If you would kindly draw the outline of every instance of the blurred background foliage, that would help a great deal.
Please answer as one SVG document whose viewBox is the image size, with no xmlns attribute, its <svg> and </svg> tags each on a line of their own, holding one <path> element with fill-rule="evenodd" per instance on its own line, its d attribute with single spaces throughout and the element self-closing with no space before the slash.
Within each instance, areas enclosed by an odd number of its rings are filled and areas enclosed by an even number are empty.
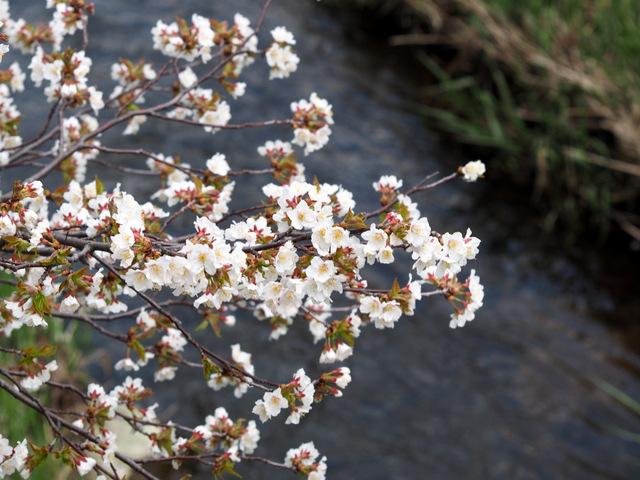
<svg viewBox="0 0 640 480">
<path fill-rule="evenodd" d="M 636 239 L 640 239 L 640 218 L 638 204 L 640 189 L 640 12 L 636 0 L 531 0 L 525 3 L 506 0 L 349 0 L 350 7 L 370 15 L 392 45 L 412 48 L 420 67 L 419 74 L 424 85 L 417 109 L 432 127 L 487 162 L 491 177 L 499 171 L 520 185 L 527 185 L 547 230 L 561 228 L 569 241 L 579 234 L 596 233 L 604 240 L 615 225 Z M 345 3 L 328 0 L 332 7 Z"/>
</svg>

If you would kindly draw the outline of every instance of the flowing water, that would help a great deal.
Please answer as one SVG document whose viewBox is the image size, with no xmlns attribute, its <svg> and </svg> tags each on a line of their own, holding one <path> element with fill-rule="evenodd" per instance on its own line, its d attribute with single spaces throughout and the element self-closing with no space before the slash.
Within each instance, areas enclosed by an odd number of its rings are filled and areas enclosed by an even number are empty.
<svg viewBox="0 0 640 480">
<path fill-rule="evenodd" d="M 342 399 L 325 399 L 297 426 L 283 426 L 280 417 L 260 427 L 263 437 L 257 454 L 280 460 L 287 450 L 311 439 L 328 461 L 330 479 L 627 479 L 640 478 L 640 446 L 624 438 L 621 430 L 640 434 L 640 419 L 595 385 L 593 379 L 604 379 L 640 401 L 640 362 L 598 318 L 603 311 L 613 318 L 623 309 L 614 295 L 595 280 L 608 272 L 607 266 L 591 249 L 544 248 L 527 206 L 505 196 L 509 189 L 492 182 L 490 173 L 482 186 L 453 182 L 415 197 L 437 231 L 471 230 L 482 239 L 480 256 L 474 265 L 485 286 L 485 305 L 474 322 L 457 331 L 448 329 L 449 305 L 440 298 L 424 301 L 414 317 L 401 319 L 395 330 L 365 329 L 347 365 L 354 379 Z M 376 196 L 370 185 L 383 174 L 396 174 L 408 185 L 437 170 L 447 175 L 458 165 L 453 155 L 429 133 L 407 107 L 417 91 L 405 62 L 396 52 L 364 36 L 348 19 L 310 0 L 275 0 L 266 20 L 265 32 L 279 24 L 294 32 L 301 61 L 300 70 L 288 80 L 268 81 L 264 66 L 250 67 L 247 96 L 231 105 L 234 123 L 288 116 L 289 103 L 315 92 L 333 103 L 336 124 L 328 147 L 304 159 L 309 177 L 340 184 L 353 191 L 360 210 L 375 208 Z M 231 20 L 236 10 L 255 21 L 260 13 L 261 1 L 179 1 L 161 0 L 130 2 L 97 0 L 90 54 L 97 65 L 107 58 L 147 56 L 151 43 L 149 30 L 158 18 L 168 23 L 177 15 L 188 18 L 192 12 Z M 256 147 L 268 139 L 289 139 L 290 129 L 221 132 L 211 137 L 187 130 L 178 132 L 149 124 L 135 141 L 153 151 L 182 155 L 183 161 L 200 165 L 216 151 L 225 152 L 233 168 L 256 167 Z M 295 328 L 279 342 L 266 342 L 267 328 L 251 319 L 239 319 L 237 328 L 227 334 L 253 353 L 258 374 L 288 380 L 294 367 L 301 365 L 311 372 L 321 371 L 314 362 L 320 352 L 303 328 Z M 227 398 L 203 387 L 201 372 L 181 372 L 177 386 L 155 385 L 164 402 L 174 405 L 178 420 L 195 425 Z M 261 465 L 238 470 L 247 478 L 294 478 L 290 473 Z M 100 172 L 103 182 L 122 181 L 124 189 L 148 196 L 156 187 Z M 371 283 L 388 287 L 396 275 L 405 280 L 406 263 L 393 271 L 377 269 Z M 232 417 L 246 416 L 257 396 L 251 394 L 228 409 Z M 109 64 L 92 73 L 107 77 Z M 621 288 L 632 286 L 637 278 L 628 276 Z M 250 197 L 257 181 L 241 193 Z M 636 305 L 626 305 L 626 312 L 637 312 Z M 130 160 L 132 166 L 142 167 L 142 160 Z M 203 470 L 193 478 L 209 478 Z"/>
</svg>

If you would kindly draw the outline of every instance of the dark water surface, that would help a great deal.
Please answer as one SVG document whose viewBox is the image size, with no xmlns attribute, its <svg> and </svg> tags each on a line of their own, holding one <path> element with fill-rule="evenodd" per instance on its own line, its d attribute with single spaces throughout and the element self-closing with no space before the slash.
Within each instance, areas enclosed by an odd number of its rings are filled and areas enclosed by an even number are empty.
<svg viewBox="0 0 640 480">
<path fill-rule="evenodd" d="M 281 461 L 287 449 L 310 439 L 328 460 L 328 479 L 640 479 L 640 446 L 622 438 L 614 429 L 640 432 L 640 420 L 593 384 L 591 378 L 602 378 L 640 400 L 639 362 L 598 319 L 599 311 L 618 312 L 617 299 L 584 274 L 572 259 L 583 258 L 596 273 L 605 268 L 591 253 L 541 250 L 541 234 L 529 222 L 528 207 L 507 202 L 489 176 L 483 186 L 453 182 L 416 197 L 436 231 L 471 229 L 482 241 L 479 259 L 473 264 L 485 285 L 485 305 L 473 323 L 453 332 L 448 326 L 449 306 L 441 299 L 424 301 L 414 317 L 402 319 L 394 330 L 365 329 L 348 364 L 354 378 L 342 399 L 326 399 L 298 426 L 284 426 L 282 417 L 261 426 L 262 438 L 258 454 Z M 261 45 L 267 45 L 269 29 L 283 24 L 295 34 L 301 62 L 299 71 L 287 81 L 268 81 L 264 65 L 249 67 L 247 97 L 231 103 L 233 123 L 288 116 L 290 102 L 308 97 L 313 90 L 333 104 L 336 124 L 328 147 L 304 159 L 308 179 L 341 184 L 354 192 L 359 210 L 375 208 L 376 196 L 370 186 L 382 174 L 395 174 L 409 184 L 434 171 L 451 172 L 457 162 L 405 107 L 416 91 L 403 60 L 394 51 L 361 36 L 349 21 L 310 0 L 275 0 L 267 19 Z M 260 1 L 96 1 L 91 54 L 94 59 L 93 79 L 109 76 L 107 58 L 150 56 L 150 29 L 158 18 L 168 23 L 177 15 L 189 18 L 192 12 L 232 21 L 234 11 L 241 12 L 255 23 L 261 7 Z M 153 151 L 181 155 L 184 161 L 199 166 L 216 151 L 225 152 L 233 169 L 257 165 L 256 147 L 268 139 L 290 139 L 290 129 L 221 132 L 211 137 L 194 130 L 175 130 L 162 126 L 150 131 L 148 122 L 140 136 L 122 145 L 141 145 Z M 253 352 L 258 376 L 273 375 L 287 382 L 295 366 L 301 366 L 317 374 L 318 345 L 312 346 L 305 328 L 295 328 L 279 342 L 266 342 L 267 328 L 251 319 L 240 319 L 228 338 L 241 340 L 244 349 Z M 179 384 L 154 386 L 176 410 L 177 421 L 198 424 L 220 404 L 228 407 L 232 417 L 246 416 L 257 396 L 252 393 L 232 407 L 225 396 L 203 387 L 201 371 L 181 371 Z M 125 189 L 144 197 L 157 187 L 100 171 L 104 183 L 120 181 Z M 259 465 L 238 470 L 248 479 L 294 478 L 290 473 Z M 396 272 L 377 270 L 372 282 L 388 287 L 396 274 L 403 282 L 407 265 L 399 265 Z M 141 167 L 143 160 L 130 159 L 130 165 Z M 242 195 L 263 183 L 259 178 Z M 204 471 L 193 478 L 209 478 Z"/>
</svg>

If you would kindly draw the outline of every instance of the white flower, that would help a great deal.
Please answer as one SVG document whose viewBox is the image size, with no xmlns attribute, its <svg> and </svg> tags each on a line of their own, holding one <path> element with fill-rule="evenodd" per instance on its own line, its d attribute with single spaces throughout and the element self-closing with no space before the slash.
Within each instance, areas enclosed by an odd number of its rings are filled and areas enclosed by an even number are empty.
<svg viewBox="0 0 640 480">
<path fill-rule="evenodd" d="M 117 362 L 114 366 L 115 370 L 135 371 L 139 370 L 140 367 L 129 357 L 125 357 Z"/>
<path fill-rule="evenodd" d="M 278 388 L 272 392 L 266 392 L 263 397 L 263 400 L 266 412 L 269 418 L 276 416 L 280 413 L 281 409 L 288 407 L 288 402 L 282 395 L 281 390 L 282 389 Z"/>
<path fill-rule="evenodd" d="M 96 464 L 96 460 L 92 458 L 88 457 L 83 457 L 77 465 L 77 470 L 80 475 L 83 476 L 93 469 Z"/>
<path fill-rule="evenodd" d="M 406 239 L 409 244 L 415 246 L 419 246 L 428 240 L 431 233 L 431 228 L 429 223 L 426 217 L 422 217 L 416 221 L 412 222 L 409 229 L 406 234 Z"/>
<path fill-rule="evenodd" d="M 365 296 L 360 298 L 360 311 L 364 314 L 369 314 L 370 318 L 375 318 L 379 317 L 382 313 L 382 304 L 379 298 L 374 296 Z"/>
<path fill-rule="evenodd" d="M 345 247 L 349 246 L 350 237 L 349 235 L 349 231 L 342 228 L 338 226 L 334 226 L 330 228 L 329 232 L 330 252 L 333 253 L 337 251 L 341 247 Z"/>
<path fill-rule="evenodd" d="M 63 300 L 60 305 L 60 311 L 63 313 L 73 313 L 79 308 L 80 304 L 75 296 L 68 294 Z"/>
<path fill-rule="evenodd" d="M 30 473 L 30 470 L 23 470 L 26 459 L 29 453 L 26 444 L 26 439 L 19 443 L 13 449 L 9 444 L 8 440 L 3 438 L 0 434 L 0 478 L 11 475 L 15 472 L 21 472 L 22 478 L 27 478 Z"/>
<path fill-rule="evenodd" d="M 271 67 L 269 79 L 280 78 L 286 78 L 296 70 L 300 60 L 289 45 L 283 46 L 277 43 L 273 43 L 266 52 L 266 57 L 268 65 Z"/>
<path fill-rule="evenodd" d="M 0 236 L 14 236 L 16 232 L 16 225 L 10 216 L 6 214 L 2 214 L 0 217 Z"/>
<path fill-rule="evenodd" d="M 245 433 L 240 437 L 239 442 L 239 448 L 244 454 L 248 455 L 254 452 L 257 447 L 258 442 L 260 438 L 260 433 L 256 426 L 255 420 L 250 420 L 247 425 Z"/>
<path fill-rule="evenodd" d="M 237 445 L 233 445 L 227 450 L 226 454 L 231 461 L 236 462 L 240 462 L 241 459 L 238 455 L 238 447 Z"/>
<path fill-rule="evenodd" d="M 22 70 L 18 62 L 14 62 L 9 68 L 9 72 L 11 73 L 10 87 L 13 92 L 20 92 L 24 91 L 24 82 L 26 75 Z"/>
<path fill-rule="evenodd" d="M 240 97 L 241 97 L 245 94 L 246 90 L 246 83 L 244 82 L 235 82 L 237 83 L 232 83 L 229 88 L 230 88 L 229 92 L 235 100 L 236 99 Z"/>
<path fill-rule="evenodd" d="M 385 246 L 378 254 L 376 258 L 380 263 L 385 264 L 389 264 L 393 263 L 395 259 L 394 257 L 394 253 L 393 249 L 389 246 Z"/>
<path fill-rule="evenodd" d="M 136 115 L 128 120 L 127 126 L 123 132 L 123 135 L 134 135 L 138 133 L 140 128 L 140 125 L 146 122 L 147 117 L 144 115 Z"/>
<path fill-rule="evenodd" d="M 466 306 L 465 310 L 459 313 L 453 313 L 451 316 L 450 327 L 453 328 L 461 327 L 475 318 L 476 311 L 483 305 L 484 293 L 484 288 L 480 283 L 479 277 L 475 274 L 475 270 L 472 269 L 469 277 L 467 281 L 470 295 L 470 301 Z"/>
<path fill-rule="evenodd" d="M 265 402 L 262 400 L 257 400 L 253 409 L 252 408 L 252 413 L 258 415 L 260 419 L 263 423 L 267 421 L 270 417 L 269 413 L 267 411 Z"/>
<path fill-rule="evenodd" d="M 324 99 L 318 97 L 316 93 L 312 93 L 308 101 L 304 99 L 297 102 L 292 102 L 291 109 L 294 114 L 294 119 L 304 120 L 304 126 L 299 126 L 294 131 L 294 139 L 292 143 L 305 147 L 304 151 L 306 155 L 323 147 L 328 141 L 331 132 L 329 125 L 334 124 L 333 117 L 332 106 Z M 319 128 L 313 124 L 320 121 L 325 124 Z"/>
<path fill-rule="evenodd" d="M 109 397 L 117 401 L 123 397 L 127 397 L 130 395 L 134 395 L 142 393 L 145 389 L 142 383 L 142 378 L 137 378 L 133 379 L 128 375 L 122 385 L 115 386 L 109 394 Z"/>
<path fill-rule="evenodd" d="M 2 58 L 9 50 L 9 46 L 5 44 L 0 44 L 0 63 L 2 59 Z"/>
<path fill-rule="evenodd" d="M 181 85 L 185 88 L 189 88 L 196 84 L 198 79 L 196 75 L 190 67 L 188 67 L 177 75 Z"/>
<path fill-rule="evenodd" d="M 350 383 L 352 379 L 350 373 L 350 369 L 347 367 L 342 367 L 336 371 L 340 373 L 340 377 L 335 380 L 335 385 L 342 389 L 343 389 Z"/>
<path fill-rule="evenodd" d="M 216 175 L 224 176 L 230 171 L 230 167 L 226 160 L 225 154 L 217 153 L 209 159 L 206 163 L 207 169 Z"/>
<path fill-rule="evenodd" d="M 216 265 L 217 265 L 213 249 L 207 245 L 201 244 L 193 244 L 188 241 L 182 251 L 187 254 L 188 267 L 192 272 L 197 273 L 204 271 L 211 275 L 215 274 L 217 269 Z"/>
<path fill-rule="evenodd" d="M 33 376 L 27 376 L 21 381 L 21 385 L 26 389 L 31 391 L 35 391 L 39 389 L 41 385 L 49 381 L 52 371 L 56 371 L 58 367 L 56 360 L 54 360 L 46 365 L 37 375 Z"/>
<path fill-rule="evenodd" d="M 379 329 L 388 328 L 393 328 L 396 321 L 402 316 L 402 311 L 397 301 L 393 300 L 383 303 L 376 297 L 366 297 L 361 300 L 360 310 L 364 313 L 368 313 L 374 322 L 374 326 Z"/>
<path fill-rule="evenodd" d="M 459 171 L 462 175 L 464 180 L 468 182 L 475 182 L 478 178 L 482 178 L 486 170 L 485 164 L 480 160 L 468 162 L 464 167 L 460 167 Z"/>
<path fill-rule="evenodd" d="M 299 230 L 306 228 L 312 228 L 315 224 L 317 215 L 315 210 L 310 208 L 306 201 L 302 200 L 296 206 L 293 210 L 286 213 L 291 222 L 291 225 L 294 229 Z"/>
<path fill-rule="evenodd" d="M 146 274 L 146 270 L 129 269 L 125 274 L 124 278 L 128 286 L 133 288 L 138 291 L 142 292 L 149 289 L 153 287 L 153 283 L 151 282 Z"/>
<path fill-rule="evenodd" d="M 311 261 L 310 265 L 305 271 L 307 277 L 319 282 L 323 283 L 327 281 L 330 277 L 334 275 L 336 268 L 332 260 L 324 260 L 319 257 L 314 257 Z"/>
<path fill-rule="evenodd" d="M 157 76 L 156 72 L 152 68 L 151 64 L 145 64 L 143 67 L 143 73 L 144 77 L 148 80 L 152 80 L 156 78 Z"/>
<path fill-rule="evenodd" d="M 349 211 L 355 209 L 355 202 L 353 199 L 353 195 L 350 191 L 340 188 L 336 194 L 336 198 L 339 205 L 339 208 L 337 212 L 338 216 L 345 216 Z"/>
<path fill-rule="evenodd" d="M 172 380 L 175 378 L 175 374 L 177 367 L 166 366 L 158 370 L 154 373 L 154 381 L 157 382 Z"/>
<path fill-rule="evenodd" d="M 468 228 L 464 240 L 466 249 L 466 253 L 465 258 L 468 260 L 475 259 L 477 254 L 478 254 L 479 250 L 480 239 L 471 236 L 471 230 Z"/>
<path fill-rule="evenodd" d="M 387 245 L 388 235 L 384 230 L 376 228 L 376 224 L 372 224 L 369 230 L 362 233 L 362 237 L 367 243 L 363 250 L 364 253 L 370 255 L 377 255 Z"/>
<path fill-rule="evenodd" d="M 319 451 L 315 447 L 313 442 L 308 442 L 301 445 L 297 448 L 289 449 L 286 455 L 285 460 L 285 465 L 288 467 L 294 466 L 292 460 L 297 458 L 302 465 L 309 466 L 313 465 L 319 455 Z"/>
<path fill-rule="evenodd" d="M 91 107 L 96 115 L 98 114 L 98 111 L 104 108 L 105 104 L 103 100 L 103 93 L 92 86 L 87 89 L 90 95 L 90 103 Z"/>
<path fill-rule="evenodd" d="M 294 153 L 290 142 L 283 142 L 279 140 L 274 141 L 267 141 L 264 146 L 258 147 L 258 153 L 262 156 L 267 156 L 272 154 L 276 154 L 279 156 L 285 156 Z"/>
<path fill-rule="evenodd" d="M 280 247 L 276 256 L 274 265 L 277 272 L 283 275 L 290 275 L 294 270 L 297 264 L 298 258 L 295 247 L 291 241 L 288 241 Z"/>
<path fill-rule="evenodd" d="M 467 251 L 466 243 L 460 232 L 456 232 L 452 234 L 447 232 L 443 234 L 441 239 L 442 245 L 442 252 L 443 260 L 450 263 L 459 263 L 464 259 L 466 259 Z"/>
<path fill-rule="evenodd" d="M 398 179 L 393 175 L 382 175 L 378 181 L 373 183 L 373 186 L 375 190 L 380 192 L 384 190 L 393 191 L 398 189 L 402 187 L 403 181 Z"/>
<path fill-rule="evenodd" d="M 0 434 L 0 457 L 6 457 L 10 456 L 13 452 L 13 448 L 9 445 L 9 443 L 8 439 L 4 438 Z"/>
<path fill-rule="evenodd" d="M 285 27 L 279 26 L 274 29 L 270 32 L 275 42 L 289 44 L 293 46 L 296 42 L 292 33 L 288 31 Z"/>
<path fill-rule="evenodd" d="M 187 343 L 187 340 L 184 336 L 178 329 L 172 328 L 166 328 L 167 335 L 162 336 L 161 342 L 165 344 L 174 351 L 178 352 L 182 351 L 184 347 Z"/>
<path fill-rule="evenodd" d="M 221 100 L 217 102 L 215 110 L 208 110 L 196 120 L 205 125 L 204 130 L 207 132 L 215 133 L 219 130 L 218 126 L 225 126 L 231 118 L 230 108 L 227 102 Z"/>
</svg>

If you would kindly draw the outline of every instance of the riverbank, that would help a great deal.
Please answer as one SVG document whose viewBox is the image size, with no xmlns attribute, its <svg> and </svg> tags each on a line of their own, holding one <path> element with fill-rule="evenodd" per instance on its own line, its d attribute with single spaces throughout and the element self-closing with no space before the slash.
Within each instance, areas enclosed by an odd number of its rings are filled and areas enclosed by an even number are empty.
<svg viewBox="0 0 640 480">
<path fill-rule="evenodd" d="M 432 127 L 487 162 L 492 173 L 500 172 L 528 189 L 546 229 L 575 233 L 598 232 L 604 237 L 614 225 L 640 240 L 640 81 L 640 39 L 637 35 L 639 16 L 632 0 L 611 1 L 606 0 L 550 2 L 544 0 L 516 6 L 504 0 L 351 0 L 351 6 L 367 12 L 392 45 L 413 50 L 424 86 L 417 108 Z"/>
</svg>

